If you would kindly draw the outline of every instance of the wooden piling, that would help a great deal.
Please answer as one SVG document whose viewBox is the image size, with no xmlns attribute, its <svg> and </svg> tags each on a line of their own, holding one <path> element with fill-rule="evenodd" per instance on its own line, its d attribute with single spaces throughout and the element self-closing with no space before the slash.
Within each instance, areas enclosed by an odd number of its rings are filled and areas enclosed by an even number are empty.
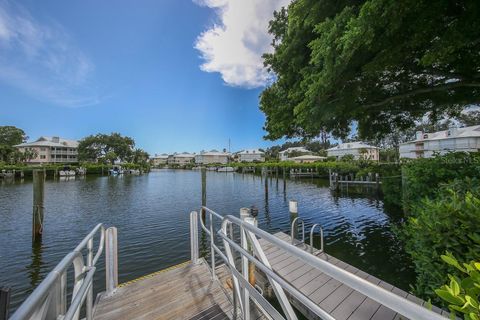
<svg viewBox="0 0 480 320">
<path fill-rule="evenodd" d="M 42 234 L 43 230 L 44 214 L 44 193 L 45 175 L 45 171 L 41 170 L 33 170 L 33 210 L 32 233 L 32 241 L 34 242 L 37 240 L 41 239 Z"/>
<path fill-rule="evenodd" d="M 9 308 L 10 300 L 11 288 L 7 287 L 3 287 L 1 288 L 0 289 L 0 320 L 5 320 L 9 318 Z"/>
</svg>

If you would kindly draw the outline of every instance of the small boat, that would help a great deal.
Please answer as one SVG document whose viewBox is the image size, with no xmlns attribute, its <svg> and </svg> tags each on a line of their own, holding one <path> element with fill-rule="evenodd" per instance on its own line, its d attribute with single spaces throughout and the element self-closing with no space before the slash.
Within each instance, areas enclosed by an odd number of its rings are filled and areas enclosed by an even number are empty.
<svg viewBox="0 0 480 320">
<path fill-rule="evenodd" d="M 124 172 L 124 170 L 119 166 L 115 166 L 111 169 L 109 169 L 110 176 L 111 175 L 115 176 L 119 175 L 122 175 Z"/>
<path fill-rule="evenodd" d="M 140 174 L 140 170 L 138 169 L 127 169 L 122 172 L 125 174 L 129 174 L 138 175 Z"/>
<path fill-rule="evenodd" d="M 76 169 L 76 173 L 79 175 L 84 176 L 82 175 L 86 175 L 86 173 L 87 169 L 83 167 L 80 167 Z"/>
<path fill-rule="evenodd" d="M 216 171 L 221 172 L 233 172 L 236 170 L 232 167 L 221 167 Z"/>
<path fill-rule="evenodd" d="M 207 167 L 207 171 L 217 171 L 218 168 L 216 167 Z"/>
<path fill-rule="evenodd" d="M 62 177 L 69 177 L 77 175 L 75 174 L 77 173 L 73 170 L 60 170 L 59 172 L 59 176 Z"/>
</svg>

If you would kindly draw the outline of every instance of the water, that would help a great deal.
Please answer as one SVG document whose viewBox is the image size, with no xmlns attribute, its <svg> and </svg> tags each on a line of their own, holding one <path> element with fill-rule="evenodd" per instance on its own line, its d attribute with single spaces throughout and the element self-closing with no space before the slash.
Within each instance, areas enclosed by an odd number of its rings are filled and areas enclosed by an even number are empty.
<svg viewBox="0 0 480 320">
<path fill-rule="evenodd" d="M 201 203 L 201 180 L 199 171 L 163 170 L 141 176 L 107 177 L 95 177 L 66 181 L 47 180 L 45 187 L 45 210 L 44 233 L 41 245 L 32 247 L 31 238 L 32 203 L 33 193 L 31 181 L 0 182 L 0 271 L 0 286 L 12 286 L 11 306 L 14 310 L 67 252 L 71 251 L 98 222 L 118 227 L 119 257 L 119 283 L 189 260 L 189 211 L 198 210 Z M 326 252 L 407 291 L 414 278 L 411 262 L 403 251 L 401 244 L 392 231 L 395 220 L 394 215 L 386 213 L 382 201 L 374 197 L 342 195 L 336 196 L 330 192 L 327 181 L 315 179 L 297 180 L 287 180 L 285 191 L 283 180 L 274 178 L 268 181 L 268 193 L 265 192 L 265 184 L 260 177 L 249 174 L 207 172 L 207 206 L 220 213 L 238 215 L 239 208 L 254 205 L 259 209 L 258 221 L 261 228 L 270 232 L 290 232 L 291 217 L 288 211 L 288 200 L 298 200 L 300 217 L 304 219 L 308 230 L 315 223 L 319 223 L 324 227 Z M 98 276 L 102 275 L 104 261 L 100 260 Z M 102 290 L 102 280 L 96 290 Z"/>
</svg>

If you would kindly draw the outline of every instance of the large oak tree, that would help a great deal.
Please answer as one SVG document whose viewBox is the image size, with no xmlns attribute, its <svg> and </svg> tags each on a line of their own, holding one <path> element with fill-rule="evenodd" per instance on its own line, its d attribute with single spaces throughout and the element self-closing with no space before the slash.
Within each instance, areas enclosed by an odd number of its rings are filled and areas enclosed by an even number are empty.
<svg viewBox="0 0 480 320">
<path fill-rule="evenodd" d="M 275 13 L 269 31 L 273 36 L 274 53 L 264 55 L 265 65 L 276 74 L 276 80 L 262 92 L 260 106 L 266 117 L 267 139 L 277 139 L 283 137 L 313 137 L 326 131 L 340 137 L 347 135 L 353 122 L 357 122 L 360 138 L 378 138 L 394 130 L 401 130 L 414 127 L 414 121 L 427 115 L 434 120 L 445 115 L 458 115 L 467 105 L 480 103 L 480 0 L 455 1 L 443 0 L 371 0 L 367 1 L 341 0 L 294 0 L 287 8 Z"/>
</svg>

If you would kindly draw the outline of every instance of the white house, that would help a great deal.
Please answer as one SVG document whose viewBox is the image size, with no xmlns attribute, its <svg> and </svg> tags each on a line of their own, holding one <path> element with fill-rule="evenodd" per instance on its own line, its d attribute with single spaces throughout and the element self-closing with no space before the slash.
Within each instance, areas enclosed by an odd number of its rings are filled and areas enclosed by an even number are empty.
<svg viewBox="0 0 480 320">
<path fill-rule="evenodd" d="M 169 157 L 167 153 L 166 155 L 165 153 L 163 154 L 159 154 L 161 155 L 155 154 L 155 156 L 151 158 L 152 163 L 155 167 L 156 166 L 164 164 L 167 164 L 168 158 Z"/>
<path fill-rule="evenodd" d="M 295 154 L 295 156 L 306 155 L 313 155 L 313 152 L 310 151 L 303 147 L 293 147 L 289 148 L 286 148 L 288 149 L 279 152 L 279 155 L 280 161 L 285 161 L 290 160 L 292 154 Z"/>
<path fill-rule="evenodd" d="M 198 164 L 226 164 L 230 161 L 231 154 L 227 152 L 221 152 L 214 150 L 206 152 L 200 152 L 202 153 L 196 155 L 195 158 L 195 163 Z"/>
<path fill-rule="evenodd" d="M 317 161 L 321 161 L 326 159 L 326 157 L 311 155 L 303 155 L 301 156 L 289 158 L 296 163 L 312 163 Z"/>
<path fill-rule="evenodd" d="M 33 142 L 20 144 L 15 146 L 20 152 L 24 152 L 28 150 L 36 152 L 36 157 L 26 162 L 28 163 L 33 164 L 65 163 L 74 163 L 78 162 L 78 148 L 79 142 L 75 140 L 71 140 L 58 137 L 49 137 L 43 136 Z"/>
<path fill-rule="evenodd" d="M 240 162 L 264 162 L 265 160 L 265 153 L 262 151 L 258 149 L 252 149 L 248 150 L 244 150 L 237 153 L 239 163 Z"/>
<path fill-rule="evenodd" d="M 399 150 L 400 154 L 400 158 L 427 158 L 432 157 L 435 153 L 444 154 L 453 151 L 476 152 L 480 150 L 480 125 L 461 128 L 452 128 L 445 130 L 431 133 L 417 132 L 415 140 L 400 144 Z"/>
<path fill-rule="evenodd" d="M 175 153 L 174 152 L 173 157 L 168 156 L 168 164 L 183 165 L 193 163 L 196 155 L 194 153 L 192 154 L 185 152 L 181 153 Z"/>
<path fill-rule="evenodd" d="M 346 155 L 353 155 L 354 159 L 358 160 L 361 159 L 379 161 L 379 148 L 365 143 L 360 141 L 357 142 L 353 142 L 343 143 L 329 149 L 327 149 L 327 153 L 329 157 L 334 157 L 339 159 Z"/>
</svg>

